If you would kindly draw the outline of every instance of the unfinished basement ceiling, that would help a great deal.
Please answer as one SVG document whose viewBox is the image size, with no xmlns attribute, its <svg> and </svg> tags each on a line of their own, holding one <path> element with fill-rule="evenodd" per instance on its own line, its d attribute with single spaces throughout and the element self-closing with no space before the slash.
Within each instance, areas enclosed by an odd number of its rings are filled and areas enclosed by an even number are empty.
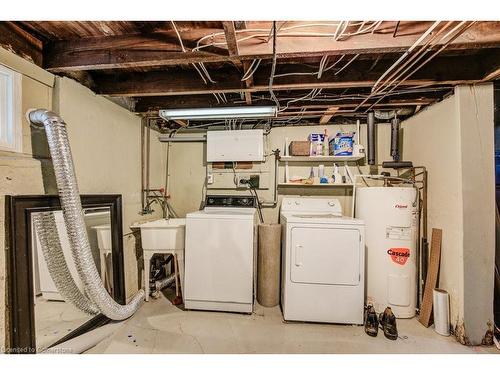
<svg viewBox="0 0 500 375">
<path fill-rule="evenodd" d="M 275 124 L 349 122 L 366 115 L 367 110 L 405 109 L 407 113 L 413 113 L 449 95 L 454 85 L 478 83 L 496 79 L 500 74 L 500 22 L 335 21 L 282 21 L 272 22 L 250 21 L 212 21 L 208 22 L 164 21 L 138 22 L 0 22 L 0 44 L 56 74 L 74 78 L 97 93 L 111 98 L 132 111 L 151 117 L 156 117 L 160 108 L 212 107 L 238 105 L 273 105 L 279 102 L 280 112 Z M 387 74 L 388 69 L 410 50 L 405 59 Z M 176 128 L 179 124 L 165 124 L 166 128 Z M 272 38 L 275 26 L 276 38 Z"/>
</svg>

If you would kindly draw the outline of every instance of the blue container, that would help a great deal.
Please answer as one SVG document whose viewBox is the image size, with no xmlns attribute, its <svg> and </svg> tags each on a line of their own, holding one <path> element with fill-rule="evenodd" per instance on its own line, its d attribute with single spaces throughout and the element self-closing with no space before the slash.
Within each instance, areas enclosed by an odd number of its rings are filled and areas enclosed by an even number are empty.
<svg viewBox="0 0 500 375">
<path fill-rule="evenodd" d="M 336 156 L 353 156 L 353 148 L 354 140 L 353 142 L 354 132 L 348 132 L 350 133 L 344 132 L 346 133 L 337 133 L 335 137 L 330 138 L 330 153 Z"/>
</svg>

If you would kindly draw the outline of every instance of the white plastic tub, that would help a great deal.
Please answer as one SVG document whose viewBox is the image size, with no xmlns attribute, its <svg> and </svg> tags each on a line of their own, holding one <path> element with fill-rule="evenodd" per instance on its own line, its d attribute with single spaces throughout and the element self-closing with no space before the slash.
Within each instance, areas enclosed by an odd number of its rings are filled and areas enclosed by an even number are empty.
<svg viewBox="0 0 500 375">
<path fill-rule="evenodd" d="M 159 220 L 151 221 L 133 226 L 132 228 L 140 228 L 141 232 L 141 238 L 142 248 L 145 250 L 154 250 L 158 251 L 163 250 L 184 249 L 185 231 L 185 219 L 161 219 Z"/>
</svg>

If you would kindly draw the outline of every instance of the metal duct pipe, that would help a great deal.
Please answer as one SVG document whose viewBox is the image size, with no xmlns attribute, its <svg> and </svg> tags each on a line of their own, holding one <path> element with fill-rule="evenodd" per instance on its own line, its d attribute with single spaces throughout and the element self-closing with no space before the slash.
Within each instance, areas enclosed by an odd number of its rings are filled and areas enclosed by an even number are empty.
<svg viewBox="0 0 500 375">
<path fill-rule="evenodd" d="M 123 320 L 135 313 L 142 303 L 144 298 L 144 291 L 140 289 L 128 305 L 120 305 L 109 295 L 103 284 L 93 258 L 85 226 L 83 211 L 81 204 L 65 122 L 56 114 L 44 109 L 30 110 L 27 115 L 32 124 L 44 127 L 46 132 L 60 198 L 63 215 L 66 226 L 72 253 L 78 274 L 91 301 L 93 301 L 104 315 L 113 320 Z"/>
<path fill-rule="evenodd" d="M 61 245 L 53 212 L 42 212 L 34 215 L 33 219 L 36 232 L 41 245 L 42 252 L 50 275 L 54 283 L 64 300 L 71 303 L 80 310 L 90 315 L 95 315 L 100 312 L 96 305 L 85 296 L 81 292 L 75 282 L 67 265 Z"/>
<path fill-rule="evenodd" d="M 393 161 L 397 162 L 400 161 L 399 144 L 400 123 L 399 119 L 395 117 L 391 121 L 391 155 L 393 159 Z"/>
<path fill-rule="evenodd" d="M 367 146 L 368 164 L 371 165 L 375 165 L 376 146 L 375 143 L 375 117 L 374 112 L 370 112 L 368 113 L 367 122 Z"/>
</svg>

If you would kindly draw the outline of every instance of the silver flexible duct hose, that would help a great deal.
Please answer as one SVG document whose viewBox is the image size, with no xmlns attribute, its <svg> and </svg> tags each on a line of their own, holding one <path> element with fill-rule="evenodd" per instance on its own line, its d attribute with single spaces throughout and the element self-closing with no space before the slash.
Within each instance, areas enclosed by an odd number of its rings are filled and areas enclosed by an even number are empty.
<svg viewBox="0 0 500 375">
<path fill-rule="evenodd" d="M 84 295 L 80 291 L 73 278 L 67 265 L 61 245 L 53 212 L 42 212 L 34 215 L 33 218 L 35 228 L 47 266 L 50 275 L 59 292 L 65 301 L 69 302 L 82 311 L 90 315 L 95 315 L 100 312 L 97 306 Z"/>
<path fill-rule="evenodd" d="M 76 177 L 65 123 L 57 114 L 44 109 L 29 111 L 29 120 L 35 125 L 44 126 L 46 133 L 52 160 L 64 218 L 68 234 L 71 250 L 78 274 L 90 299 L 95 303 L 103 314 L 112 320 L 122 320 L 126 319 L 136 312 L 144 300 L 144 291 L 140 289 L 128 305 L 120 305 L 109 295 L 103 284 L 93 258 L 86 230 Z"/>
</svg>

